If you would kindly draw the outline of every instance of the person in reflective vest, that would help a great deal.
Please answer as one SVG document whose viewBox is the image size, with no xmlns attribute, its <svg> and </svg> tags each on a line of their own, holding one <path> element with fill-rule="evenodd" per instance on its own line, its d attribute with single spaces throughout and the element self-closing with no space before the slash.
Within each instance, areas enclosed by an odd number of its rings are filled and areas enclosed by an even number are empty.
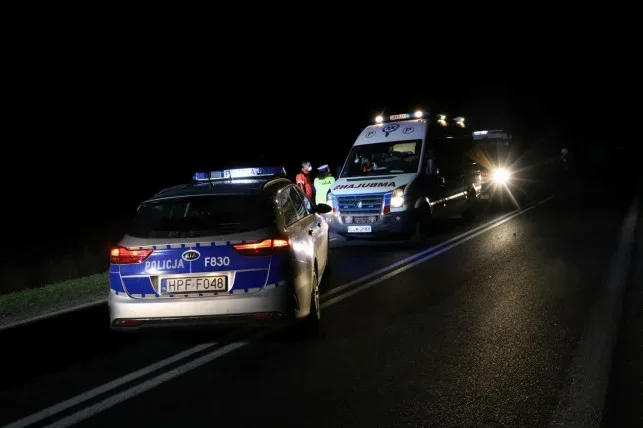
<svg viewBox="0 0 643 428">
<path fill-rule="evenodd" d="M 321 204 L 319 203 L 327 204 L 327 198 L 329 193 L 332 186 L 335 182 L 335 178 L 330 174 L 329 167 L 328 165 L 323 165 L 317 168 L 318 172 L 318 176 L 315 178 L 314 183 L 315 195 L 316 193 L 315 202 L 317 204 Z"/>
<path fill-rule="evenodd" d="M 304 192 L 307 197 L 313 202 L 313 189 L 312 180 L 310 174 L 312 170 L 312 164 L 308 161 L 303 161 L 301 170 L 296 176 L 296 183 Z"/>
</svg>

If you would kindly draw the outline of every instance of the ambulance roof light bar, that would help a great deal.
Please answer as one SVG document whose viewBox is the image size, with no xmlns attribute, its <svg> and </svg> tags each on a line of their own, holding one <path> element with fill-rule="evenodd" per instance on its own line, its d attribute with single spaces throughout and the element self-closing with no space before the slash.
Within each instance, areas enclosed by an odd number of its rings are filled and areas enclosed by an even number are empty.
<svg viewBox="0 0 643 428">
<path fill-rule="evenodd" d="M 428 115 L 428 113 L 421 110 L 418 110 L 413 113 L 406 113 L 391 115 L 386 119 L 381 115 L 375 116 L 375 123 L 380 124 L 386 122 L 390 122 L 400 120 L 416 119 L 420 119 Z"/>
<path fill-rule="evenodd" d="M 264 166 L 266 167 L 244 168 L 229 169 L 221 170 L 203 171 L 195 172 L 192 177 L 194 182 L 208 182 L 239 179 L 248 179 L 269 178 L 282 176 L 286 176 L 286 172 L 284 167 L 274 166 Z"/>
</svg>

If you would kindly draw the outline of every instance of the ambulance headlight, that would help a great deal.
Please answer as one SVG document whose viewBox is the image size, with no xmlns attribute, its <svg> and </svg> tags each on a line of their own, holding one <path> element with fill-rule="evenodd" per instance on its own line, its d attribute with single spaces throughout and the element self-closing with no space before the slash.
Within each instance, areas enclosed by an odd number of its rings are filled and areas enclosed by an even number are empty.
<svg viewBox="0 0 643 428">
<path fill-rule="evenodd" d="M 391 198 L 390 206 L 393 208 L 399 208 L 403 206 L 404 204 L 404 189 L 402 188 L 398 188 L 393 191 Z"/>
<path fill-rule="evenodd" d="M 332 199 L 333 201 L 332 194 L 330 192 L 327 193 L 326 204 L 332 207 L 333 206 Z"/>
<path fill-rule="evenodd" d="M 492 177 L 494 181 L 495 182 L 499 184 L 506 184 L 509 180 L 511 176 L 511 175 L 510 171 L 504 168 L 499 168 L 495 170 L 494 169 Z"/>
</svg>

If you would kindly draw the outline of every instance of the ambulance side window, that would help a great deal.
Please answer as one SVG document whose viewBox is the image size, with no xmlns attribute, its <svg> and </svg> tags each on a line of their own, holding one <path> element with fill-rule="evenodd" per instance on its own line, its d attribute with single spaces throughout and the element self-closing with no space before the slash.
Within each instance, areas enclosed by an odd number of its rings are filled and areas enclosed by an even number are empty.
<svg viewBox="0 0 643 428">
<path fill-rule="evenodd" d="M 441 169 L 443 171 L 447 169 L 447 165 L 450 163 L 448 153 L 441 142 L 435 145 L 437 146 L 435 151 L 436 153 L 436 167 Z"/>
<path fill-rule="evenodd" d="M 429 175 L 435 172 L 435 158 L 434 154 L 433 147 L 427 146 L 424 153 L 422 160 L 422 167 L 421 172 L 425 175 Z"/>
<path fill-rule="evenodd" d="M 437 146 L 439 151 L 437 157 L 438 167 L 454 175 L 461 174 L 463 170 L 467 169 L 468 165 L 470 164 L 468 155 L 470 148 L 468 141 L 469 140 L 458 138 L 447 140 L 443 140 L 439 141 Z"/>
<path fill-rule="evenodd" d="M 463 155 L 458 144 L 455 144 L 455 140 L 441 140 L 437 142 L 435 149 L 436 155 L 436 166 L 440 171 L 440 175 L 446 175 L 448 178 L 459 174 L 461 168 L 463 163 Z"/>
</svg>

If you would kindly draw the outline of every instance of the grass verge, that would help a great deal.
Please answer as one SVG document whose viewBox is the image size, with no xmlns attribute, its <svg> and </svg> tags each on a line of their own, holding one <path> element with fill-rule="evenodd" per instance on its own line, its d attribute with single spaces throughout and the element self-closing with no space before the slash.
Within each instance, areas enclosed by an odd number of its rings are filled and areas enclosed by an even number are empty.
<svg viewBox="0 0 643 428">
<path fill-rule="evenodd" d="M 28 289 L 0 296 L 0 326 L 22 321 L 37 316 L 43 315 L 83 304 L 101 300 L 106 298 L 109 292 L 107 272 L 47 285 L 43 287 L 34 289 Z"/>
</svg>

